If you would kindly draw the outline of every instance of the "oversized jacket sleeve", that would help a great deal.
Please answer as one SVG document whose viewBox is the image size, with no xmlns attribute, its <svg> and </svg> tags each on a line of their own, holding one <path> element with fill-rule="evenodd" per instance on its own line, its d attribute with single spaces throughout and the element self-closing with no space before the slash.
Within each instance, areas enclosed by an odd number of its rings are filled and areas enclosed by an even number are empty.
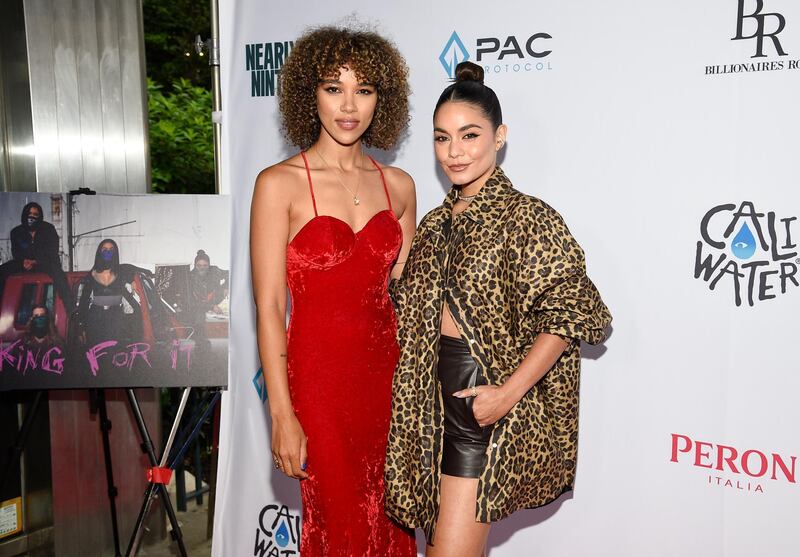
<svg viewBox="0 0 800 557">
<path fill-rule="evenodd" d="M 586 274 L 584 252 L 570 233 L 561 216 L 554 210 L 543 202 L 536 200 L 525 211 L 526 215 L 521 222 L 527 222 L 524 247 L 516 276 L 519 316 L 527 322 L 520 324 L 520 329 L 527 330 L 534 335 L 542 332 L 596 344 L 605 339 L 605 330 L 611 320 L 610 312 L 603 302 L 596 287 Z"/>
</svg>

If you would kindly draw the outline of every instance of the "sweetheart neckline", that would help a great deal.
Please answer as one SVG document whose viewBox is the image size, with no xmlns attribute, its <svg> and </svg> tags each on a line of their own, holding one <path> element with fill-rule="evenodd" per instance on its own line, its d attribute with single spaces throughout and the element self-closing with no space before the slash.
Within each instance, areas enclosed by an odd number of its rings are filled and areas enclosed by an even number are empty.
<svg viewBox="0 0 800 557">
<path fill-rule="evenodd" d="M 391 213 L 393 221 L 399 225 L 399 221 L 394 213 L 392 209 L 388 209 L 388 208 L 377 212 L 371 216 L 365 224 L 357 231 L 347 222 L 339 218 L 332 215 L 316 215 L 304 224 L 287 244 L 287 248 L 292 245 L 295 241 L 315 220 L 325 218 L 340 222 L 349 230 L 354 237 L 358 237 L 358 235 L 366 229 L 377 216 L 387 212 Z"/>
</svg>

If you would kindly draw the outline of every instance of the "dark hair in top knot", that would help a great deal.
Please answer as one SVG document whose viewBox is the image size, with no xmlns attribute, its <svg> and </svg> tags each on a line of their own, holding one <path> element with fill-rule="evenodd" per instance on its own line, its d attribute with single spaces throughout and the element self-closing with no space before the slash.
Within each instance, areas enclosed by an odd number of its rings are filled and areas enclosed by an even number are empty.
<svg viewBox="0 0 800 557">
<path fill-rule="evenodd" d="M 483 84 L 484 80 L 484 71 L 482 67 L 472 62 L 465 61 L 457 64 L 455 71 L 455 77 L 454 81 L 458 82 L 461 81 L 474 81 Z"/>
<path fill-rule="evenodd" d="M 446 102 L 465 102 L 471 104 L 480 109 L 491 122 L 495 131 L 502 123 L 502 112 L 498 98 L 492 89 L 483 84 L 484 71 L 482 67 L 471 62 L 465 61 L 458 64 L 455 70 L 455 82 L 448 86 L 441 94 L 434 110 L 434 117 L 441 106 Z"/>
<path fill-rule="evenodd" d="M 210 261 L 209 257 L 204 250 L 200 249 L 201 250 L 198 250 L 194 261 L 196 263 L 201 260 L 205 260 L 205 261 L 210 263 Z"/>
</svg>

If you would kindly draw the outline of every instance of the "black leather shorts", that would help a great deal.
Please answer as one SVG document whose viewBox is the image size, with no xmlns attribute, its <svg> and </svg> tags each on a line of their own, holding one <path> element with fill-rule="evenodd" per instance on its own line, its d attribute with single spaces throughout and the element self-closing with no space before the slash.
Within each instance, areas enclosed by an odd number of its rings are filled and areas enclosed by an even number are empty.
<svg viewBox="0 0 800 557">
<path fill-rule="evenodd" d="M 472 410 L 473 398 L 455 398 L 452 394 L 463 389 L 486 384 L 485 379 L 480 375 L 478 366 L 472 358 L 467 345 L 462 339 L 445 336 L 440 336 L 437 373 L 441 385 L 444 408 L 444 439 L 441 472 L 447 475 L 470 478 L 478 478 L 483 470 L 485 454 L 491 434 L 492 427 L 480 427 L 474 417 Z"/>
</svg>

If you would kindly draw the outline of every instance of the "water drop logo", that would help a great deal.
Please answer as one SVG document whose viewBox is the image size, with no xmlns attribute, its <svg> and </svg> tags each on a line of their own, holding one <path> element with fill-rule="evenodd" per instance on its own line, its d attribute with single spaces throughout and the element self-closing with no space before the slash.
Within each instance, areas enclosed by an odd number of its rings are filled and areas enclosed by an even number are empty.
<svg viewBox="0 0 800 557">
<path fill-rule="evenodd" d="M 734 238 L 731 244 L 732 253 L 739 259 L 748 259 L 754 255 L 756 248 L 756 241 L 747 223 L 744 223 L 738 233 Z"/>
<path fill-rule="evenodd" d="M 758 210 L 754 201 L 742 201 L 738 203 L 724 203 L 708 209 L 700 220 L 699 235 L 696 245 L 694 265 L 694 278 L 705 282 L 710 291 L 725 291 L 737 308 L 745 305 L 751 307 L 800 290 L 800 234 L 795 230 L 799 219 L 797 215 L 782 216 L 774 211 Z"/>
<path fill-rule="evenodd" d="M 286 505 L 273 503 L 265 506 L 259 514 L 253 556 L 260 557 L 295 556 L 299 555 L 299 548 L 301 521 L 299 514 L 292 511 Z"/>
<path fill-rule="evenodd" d="M 288 545 L 290 540 L 289 531 L 284 521 L 281 521 L 281 523 L 275 534 L 275 537 L 277 545 L 282 548 L 286 547 Z"/>
<path fill-rule="evenodd" d="M 454 31 L 439 56 L 439 60 L 450 79 L 455 77 L 454 72 L 458 63 L 469 60 L 469 54 L 464 44 L 458 35 L 456 31 Z"/>
</svg>

